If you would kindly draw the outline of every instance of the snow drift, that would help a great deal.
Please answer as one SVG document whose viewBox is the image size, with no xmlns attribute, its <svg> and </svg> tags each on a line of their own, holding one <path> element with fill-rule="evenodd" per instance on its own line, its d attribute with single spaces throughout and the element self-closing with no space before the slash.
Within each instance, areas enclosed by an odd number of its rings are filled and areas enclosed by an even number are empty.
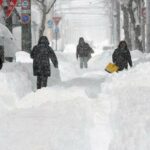
<svg viewBox="0 0 150 150">
<path fill-rule="evenodd" d="M 136 66 L 130 70 L 121 72 L 117 74 L 110 75 L 110 77 L 102 86 L 102 95 L 105 95 L 107 102 L 108 100 L 111 104 L 110 123 L 112 128 L 113 134 L 112 140 L 110 145 L 109 150 L 142 150 L 140 149 L 149 150 L 150 148 L 149 134 L 149 130 L 150 116 L 149 118 L 150 111 L 149 107 L 150 103 L 149 101 L 150 93 L 149 94 L 150 86 L 150 80 L 149 76 L 150 72 L 150 68 L 149 55 L 146 56 L 142 54 L 139 55 L 139 51 L 135 51 L 132 53 L 132 57 L 137 61 L 135 61 Z M 142 62 L 143 59 L 146 62 Z M 140 60 L 139 58 L 140 55 Z"/>
</svg>

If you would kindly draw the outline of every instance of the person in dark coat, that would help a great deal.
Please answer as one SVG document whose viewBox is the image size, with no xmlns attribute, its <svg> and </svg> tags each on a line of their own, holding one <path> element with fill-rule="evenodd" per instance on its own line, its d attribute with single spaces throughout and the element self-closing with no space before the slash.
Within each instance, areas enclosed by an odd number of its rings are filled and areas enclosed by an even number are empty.
<svg viewBox="0 0 150 150">
<path fill-rule="evenodd" d="M 0 45 L 0 68 L 1 70 L 4 62 L 4 46 Z"/>
<path fill-rule="evenodd" d="M 80 66 L 81 70 L 83 67 L 88 68 L 88 61 L 91 57 L 91 54 L 95 52 L 93 50 L 89 45 L 89 44 L 85 42 L 83 37 L 80 37 L 79 40 L 79 42 L 77 46 L 76 55 L 77 60 L 79 57 L 80 61 Z"/>
<path fill-rule="evenodd" d="M 51 75 L 50 64 L 50 58 L 55 68 L 58 68 L 58 63 L 57 58 L 53 50 L 49 45 L 49 42 L 46 36 L 41 36 L 39 40 L 38 45 L 34 46 L 34 47 L 31 53 L 31 58 L 33 58 L 33 70 L 34 76 L 37 76 L 37 89 L 39 89 L 43 87 L 46 87 L 47 85 L 47 80 L 50 75 Z"/>
<path fill-rule="evenodd" d="M 125 41 L 121 41 L 119 44 L 118 48 L 116 49 L 115 50 L 112 56 L 113 63 L 117 65 L 119 67 L 119 71 L 121 71 L 125 69 L 128 69 L 128 64 L 129 64 L 131 68 L 132 66 L 132 61 L 130 52 L 127 46 L 127 43 Z"/>
</svg>

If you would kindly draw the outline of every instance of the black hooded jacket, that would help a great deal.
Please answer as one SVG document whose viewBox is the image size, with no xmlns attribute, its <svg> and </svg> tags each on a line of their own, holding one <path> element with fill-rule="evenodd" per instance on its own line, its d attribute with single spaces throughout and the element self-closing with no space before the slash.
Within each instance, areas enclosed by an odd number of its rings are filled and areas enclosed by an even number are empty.
<svg viewBox="0 0 150 150">
<path fill-rule="evenodd" d="M 112 56 L 113 63 L 114 63 L 119 67 L 119 71 L 123 70 L 124 69 L 128 69 L 128 62 L 129 64 L 132 68 L 132 62 L 130 52 L 128 49 L 129 48 L 122 49 L 118 47 L 117 50 L 116 48 Z"/>
<path fill-rule="evenodd" d="M 88 57 L 92 55 L 90 54 L 95 52 L 93 50 L 89 45 L 89 44 L 85 42 L 83 38 L 80 38 L 79 40 L 79 44 L 77 46 L 76 55 L 77 59 L 79 57 Z"/>
<path fill-rule="evenodd" d="M 49 42 L 46 36 L 42 36 L 39 40 L 38 45 L 34 46 L 34 47 L 31 53 L 31 58 L 33 58 L 33 71 L 35 76 L 49 76 L 51 75 L 50 64 L 50 60 L 49 60 L 50 58 L 52 62 L 55 67 L 58 68 L 58 63 L 57 58 L 54 52 L 50 46 L 49 47 Z"/>
</svg>

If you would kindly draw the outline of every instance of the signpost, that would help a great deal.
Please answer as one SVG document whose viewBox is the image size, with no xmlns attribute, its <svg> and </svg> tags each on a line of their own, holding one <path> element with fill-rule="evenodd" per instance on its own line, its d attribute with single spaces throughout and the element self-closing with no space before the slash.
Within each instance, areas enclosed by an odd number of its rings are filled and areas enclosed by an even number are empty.
<svg viewBox="0 0 150 150">
<path fill-rule="evenodd" d="M 53 17 L 54 22 L 56 26 L 58 25 L 61 19 L 61 17 L 60 17 L 56 16 L 58 17 Z"/>
<path fill-rule="evenodd" d="M 57 43 L 59 30 L 58 25 L 61 19 L 61 17 L 57 16 L 56 16 L 52 18 L 55 24 L 55 28 L 56 42 L 56 52 L 57 50 Z"/>
<path fill-rule="evenodd" d="M 32 40 L 31 35 L 31 4 L 30 0 L 21 0 L 21 13 L 22 29 L 22 50 L 26 51 L 30 53 L 31 51 L 32 44 L 31 40 L 32 42 L 31 38 Z"/>
<path fill-rule="evenodd" d="M 12 13 L 14 9 L 17 4 L 17 0 L 10 0 L 8 4 L 8 7 L 6 11 L 6 17 L 8 18 Z"/>
<path fill-rule="evenodd" d="M 53 26 L 53 21 L 52 20 L 48 20 L 47 25 L 48 23 L 48 28 L 52 28 Z"/>
<path fill-rule="evenodd" d="M 21 19 L 23 24 L 28 24 L 30 21 L 30 16 L 27 14 L 22 14 Z"/>
<path fill-rule="evenodd" d="M 4 0 L 0 0 L 0 7 L 2 5 L 3 1 Z"/>
<path fill-rule="evenodd" d="M 21 0 L 21 6 L 22 10 L 29 10 L 30 8 L 30 0 Z"/>
</svg>

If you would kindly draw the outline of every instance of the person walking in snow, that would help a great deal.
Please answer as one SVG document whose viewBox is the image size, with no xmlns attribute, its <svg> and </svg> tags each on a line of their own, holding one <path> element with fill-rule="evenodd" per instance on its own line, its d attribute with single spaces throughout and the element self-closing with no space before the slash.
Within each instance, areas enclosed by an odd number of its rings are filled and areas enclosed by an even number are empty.
<svg viewBox="0 0 150 150">
<path fill-rule="evenodd" d="M 37 76 L 37 89 L 39 89 L 43 87 L 46 87 L 47 85 L 47 81 L 48 77 L 51 75 L 50 64 L 50 60 L 49 60 L 50 58 L 55 68 L 58 68 L 58 63 L 57 58 L 53 50 L 49 45 L 49 42 L 46 36 L 41 36 L 39 40 L 37 45 L 35 46 L 34 47 L 31 53 L 31 58 L 33 58 L 33 68 L 34 76 Z"/>
<path fill-rule="evenodd" d="M 1 70 L 4 62 L 4 48 L 1 44 L 0 47 L 0 68 Z"/>
<path fill-rule="evenodd" d="M 118 48 L 116 49 L 115 50 L 112 56 L 113 63 L 117 65 L 119 68 L 118 72 L 119 71 L 121 71 L 125 69 L 128 69 L 128 64 L 129 64 L 131 68 L 132 66 L 132 62 L 131 55 L 126 42 L 125 41 L 121 41 L 119 44 Z"/>
<path fill-rule="evenodd" d="M 81 70 L 83 67 L 88 68 L 88 61 L 91 57 L 91 54 L 95 52 L 93 50 L 89 45 L 89 44 L 85 42 L 83 37 L 80 37 L 79 40 L 79 42 L 77 46 L 76 53 L 76 58 L 78 59 L 79 57 L 80 61 L 80 66 Z"/>
</svg>

